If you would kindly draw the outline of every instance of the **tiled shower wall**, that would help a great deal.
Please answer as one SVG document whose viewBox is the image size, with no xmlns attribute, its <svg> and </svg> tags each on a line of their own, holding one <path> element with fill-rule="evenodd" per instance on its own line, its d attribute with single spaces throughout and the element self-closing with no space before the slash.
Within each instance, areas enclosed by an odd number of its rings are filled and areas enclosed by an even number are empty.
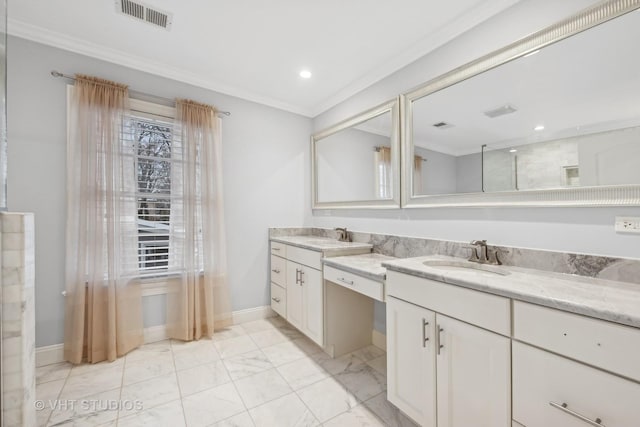
<svg viewBox="0 0 640 427">
<path fill-rule="evenodd" d="M 35 304 L 34 285 L 35 279 L 34 216 L 29 213 L 11 213 L 1 212 L 0 217 L 1 228 L 2 294 L 2 375 L 3 379 L 2 396 L 3 426 L 35 426 Z"/>
</svg>

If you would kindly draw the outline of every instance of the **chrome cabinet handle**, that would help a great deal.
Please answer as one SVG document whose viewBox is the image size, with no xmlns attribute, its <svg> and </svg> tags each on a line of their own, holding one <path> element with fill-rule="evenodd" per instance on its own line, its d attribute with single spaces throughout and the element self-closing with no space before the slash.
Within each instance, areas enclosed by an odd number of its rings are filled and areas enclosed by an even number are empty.
<svg viewBox="0 0 640 427">
<path fill-rule="evenodd" d="M 271 271 L 277 274 L 279 274 L 281 271 L 278 269 L 272 269 Z"/>
<path fill-rule="evenodd" d="M 277 247 L 272 247 L 271 249 L 275 251 L 279 251 L 282 249 Z"/>
<path fill-rule="evenodd" d="M 272 297 L 271 299 L 277 303 L 278 303 L 282 300 L 280 298 L 276 297 Z"/>
<path fill-rule="evenodd" d="M 300 283 L 298 283 L 302 286 L 304 283 L 303 278 L 304 270 L 301 269 L 300 272 Z"/>
<path fill-rule="evenodd" d="M 300 284 L 301 279 L 300 278 L 300 271 L 301 273 L 300 269 L 296 269 L 296 284 Z"/>
<path fill-rule="evenodd" d="M 599 427 L 605 427 L 600 418 L 596 418 L 594 421 L 574 411 L 569 409 L 567 403 L 559 404 L 551 401 L 549 403 L 551 406 L 577 418 L 592 426 Z"/>
<path fill-rule="evenodd" d="M 423 322 L 422 327 L 422 344 L 423 348 L 426 348 L 427 341 L 429 341 L 429 337 L 426 336 L 426 329 L 429 324 L 429 322 L 425 321 L 427 320 L 423 318 L 422 321 Z"/>
<path fill-rule="evenodd" d="M 354 285 L 354 281 L 350 281 L 345 279 L 346 278 L 337 278 L 337 280 L 348 285 L 352 286 Z"/>
<path fill-rule="evenodd" d="M 444 329 L 437 325 L 438 332 L 437 332 L 436 336 L 437 340 L 436 345 L 437 351 L 437 355 L 440 355 L 441 351 L 442 347 L 443 349 L 445 345 L 441 344 L 442 340 L 441 333 L 444 332 Z"/>
</svg>

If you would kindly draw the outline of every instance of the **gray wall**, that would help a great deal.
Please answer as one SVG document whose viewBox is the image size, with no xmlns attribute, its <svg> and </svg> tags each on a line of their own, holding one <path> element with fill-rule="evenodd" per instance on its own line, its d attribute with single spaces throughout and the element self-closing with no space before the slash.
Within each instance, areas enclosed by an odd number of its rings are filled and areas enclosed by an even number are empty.
<svg viewBox="0 0 640 427">
<path fill-rule="evenodd" d="M 482 161 L 480 152 L 456 157 L 456 166 L 457 180 L 456 193 L 469 193 L 482 191 Z"/>
<path fill-rule="evenodd" d="M 418 194 L 427 195 L 456 193 L 456 183 L 457 179 L 456 172 L 456 157 L 446 154 L 420 147 L 414 147 L 414 154 L 423 158 L 421 173 L 422 177 L 422 191 Z"/>
<path fill-rule="evenodd" d="M 349 128 L 316 142 L 318 177 L 318 201 L 323 202 L 330 202 L 360 200 L 373 200 L 379 197 L 375 187 L 377 171 L 374 160 L 375 147 L 380 146 L 390 147 L 390 138 L 355 128 Z"/>
<path fill-rule="evenodd" d="M 308 180 L 310 119 L 290 113 L 94 59 L 16 38 L 10 38 L 8 50 L 8 210 L 34 212 L 36 221 L 36 346 L 42 346 L 61 343 L 63 339 L 64 302 L 60 292 L 64 289 L 66 94 L 65 81 L 51 77 L 48 73 L 54 69 L 68 74 L 83 73 L 102 77 L 129 84 L 133 89 L 166 97 L 185 97 L 212 104 L 232 112 L 232 116 L 223 118 L 223 165 L 229 277 L 233 309 L 237 310 L 268 305 L 268 226 L 303 226 L 306 207 L 310 205 Z M 145 326 L 163 324 L 164 298 L 155 296 L 144 299 Z"/>
</svg>

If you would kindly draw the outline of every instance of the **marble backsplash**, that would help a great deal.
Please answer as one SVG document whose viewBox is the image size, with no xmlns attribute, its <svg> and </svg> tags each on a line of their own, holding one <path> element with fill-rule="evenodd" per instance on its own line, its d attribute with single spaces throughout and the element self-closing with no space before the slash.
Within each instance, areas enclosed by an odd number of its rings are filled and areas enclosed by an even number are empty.
<svg viewBox="0 0 640 427">
<path fill-rule="evenodd" d="M 640 285 L 640 259 L 634 259 L 607 257 L 594 255 L 569 253 L 501 246 L 490 246 L 499 250 L 499 258 L 504 265 L 508 265 L 554 272 L 626 282 Z M 461 242 L 409 237 L 372 233 L 349 231 L 352 241 L 372 244 L 374 253 L 403 258 L 431 255 L 444 255 L 467 259 L 470 255 L 469 242 Z M 269 237 L 301 235 L 310 235 L 337 238 L 339 233 L 332 229 L 318 228 L 293 227 L 289 228 L 269 228 Z"/>
</svg>

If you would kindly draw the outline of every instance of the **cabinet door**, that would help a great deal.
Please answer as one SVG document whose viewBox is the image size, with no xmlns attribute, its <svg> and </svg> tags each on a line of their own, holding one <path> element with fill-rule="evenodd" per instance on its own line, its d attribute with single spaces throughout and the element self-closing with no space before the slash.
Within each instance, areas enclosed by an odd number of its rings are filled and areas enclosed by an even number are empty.
<svg viewBox="0 0 640 427">
<path fill-rule="evenodd" d="M 510 339 L 486 330 L 437 314 L 436 319 L 436 332 L 440 346 L 437 357 L 437 364 L 438 427 L 511 427 L 511 394 Z"/>
<path fill-rule="evenodd" d="M 323 302 L 323 294 L 322 275 L 321 271 L 305 266 L 300 266 L 301 271 L 302 291 L 302 308 L 303 322 L 302 331 L 311 339 L 319 345 L 323 346 L 324 329 Z"/>
<path fill-rule="evenodd" d="M 286 266 L 286 271 L 287 311 L 287 321 L 300 330 L 303 326 L 303 290 L 299 279 L 302 266 L 291 261 L 287 261 Z"/>
<path fill-rule="evenodd" d="M 436 423 L 435 344 L 435 313 L 423 308 L 389 296 L 386 303 L 387 333 L 387 399 L 423 427 L 435 427 Z"/>
</svg>

